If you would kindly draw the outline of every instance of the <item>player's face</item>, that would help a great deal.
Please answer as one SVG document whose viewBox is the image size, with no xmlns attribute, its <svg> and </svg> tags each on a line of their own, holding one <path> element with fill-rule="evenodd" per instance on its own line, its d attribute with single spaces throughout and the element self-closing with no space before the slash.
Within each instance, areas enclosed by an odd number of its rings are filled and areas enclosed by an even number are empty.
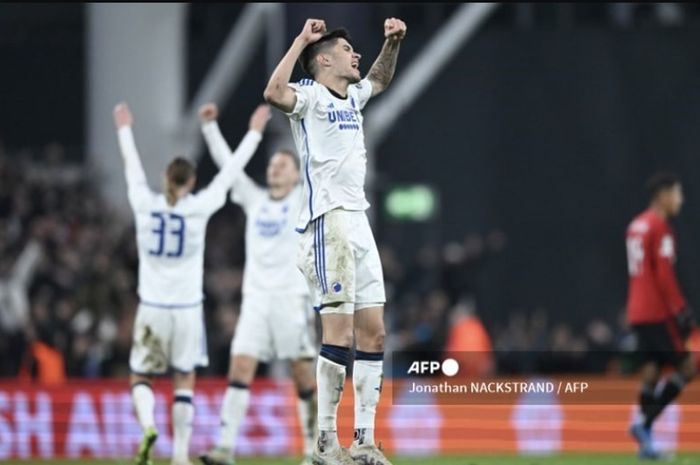
<svg viewBox="0 0 700 465">
<path fill-rule="evenodd" d="M 267 182 L 269 187 L 290 187 L 295 185 L 299 179 L 299 173 L 292 157 L 287 154 L 281 153 L 277 153 L 271 158 L 267 168 Z"/>
<path fill-rule="evenodd" d="M 676 184 L 665 192 L 665 207 L 668 212 L 671 216 L 675 216 L 679 214 L 683 204 L 684 200 L 682 188 L 681 184 Z"/>
<path fill-rule="evenodd" d="M 336 75 L 346 79 L 351 83 L 356 83 L 360 81 L 361 77 L 359 67 L 359 63 L 361 55 L 355 52 L 350 43 L 346 40 L 341 38 L 336 41 L 335 46 L 331 49 L 330 57 Z"/>
</svg>

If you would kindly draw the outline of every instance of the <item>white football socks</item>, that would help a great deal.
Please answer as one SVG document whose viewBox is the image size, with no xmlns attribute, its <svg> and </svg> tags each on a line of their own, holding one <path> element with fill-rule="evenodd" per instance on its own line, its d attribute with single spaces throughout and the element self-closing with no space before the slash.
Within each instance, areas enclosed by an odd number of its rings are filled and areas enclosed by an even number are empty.
<svg viewBox="0 0 700 465">
<path fill-rule="evenodd" d="M 240 426 L 244 418 L 248 408 L 250 400 L 250 391 L 248 387 L 239 383 L 232 382 L 229 386 L 226 391 L 223 399 L 220 413 L 221 425 L 217 447 L 222 448 L 229 449 L 234 453 Z"/>
<path fill-rule="evenodd" d="M 380 396 L 383 378 L 383 353 L 369 353 L 356 351 L 356 357 L 353 368 L 353 384 L 355 400 L 354 406 L 355 414 L 355 422 L 354 445 L 374 445 L 374 433 L 376 410 Z"/>
<path fill-rule="evenodd" d="M 172 456 L 173 462 L 178 462 L 185 463 L 189 462 L 188 454 L 190 438 L 192 433 L 194 416 L 194 407 L 192 403 L 193 391 L 185 389 L 175 390 L 175 397 L 172 409 L 173 439 L 173 454 Z"/>
<path fill-rule="evenodd" d="M 340 448 L 337 435 L 337 411 L 342 395 L 345 382 L 347 361 L 349 356 L 349 348 L 323 344 L 317 365 L 318 426 L 319 430 L 318 448 L 322 453 L 330 449 Z"/>
<path fill-rule="evenodd" d="M 141 427 L 144 431 L 148 428 L 155 427 L 154 415 L 155 405 L 155 397 L 152 388 L 149 384 L 142 382 L 132 385 L 132 398 L 136 414 Z"/>
<path fill-rule="evenodd" d="M 298 403 L 297 405 L 298 415 L 302 433 L 304 449 L 304 455 L 308 457 L 313 453 L 314 443 L 316 433 L 317 419 L 317 401 L 315 391 L 312 390 L 308 392 L 299 393 Z"/>
</svg>

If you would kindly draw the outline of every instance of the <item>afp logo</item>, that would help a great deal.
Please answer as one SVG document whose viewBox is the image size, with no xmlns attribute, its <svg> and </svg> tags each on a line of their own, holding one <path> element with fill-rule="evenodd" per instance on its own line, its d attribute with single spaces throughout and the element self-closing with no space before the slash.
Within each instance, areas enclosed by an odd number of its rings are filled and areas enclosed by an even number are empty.
<svg viewBox="0 0 700 465">
<path fill-rule="evenodd" d="M 431 376 L 442 374 L 449 377 L 455 376 L 459 371 L 459 365 L 457 361 L 451 358 L 448 358 L 441 362 L 436 360 L 417 360 L 412 362 L 407 372 L 408 375 Z"/>
</svg>

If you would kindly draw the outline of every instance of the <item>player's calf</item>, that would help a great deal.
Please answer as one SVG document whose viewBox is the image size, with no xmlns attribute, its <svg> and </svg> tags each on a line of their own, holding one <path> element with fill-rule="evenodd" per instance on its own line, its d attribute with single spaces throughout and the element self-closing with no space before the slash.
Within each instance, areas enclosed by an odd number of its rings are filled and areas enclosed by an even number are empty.
<svg viewBox="0 0 700 465">
<path fill-rule="evenodd" d="M 298 416 L 304 441 L 304 453 L 306 465 L 309 465 L 313 451 L 317 432 L 317 403 L 313 364 L 313 360 L 302 359 L 293 361 L 291 365 L 292 369 L 292 376 L 297 390 L 298 398 Z"/>
<path fill-rule="evenodd" d="M 192 432 L 192 425 L 194 417 L 194 407 L 192 401 L 193 395 L 193 391 L 188 389 L 175 389 L 175 397 L 172 409 L 173 437 L 173 464 L 181 465 L 185 465 L 189 464 L 188 452 L 189 448 L 189 444 Z"/>
<path fill-rule="evenodd" d="M 350 354 L 350 348 L 326 344 L 322 344 L 317 366 L 318 425 L 319 429 L 319 435 L 314 453 L 314 457 L 319 460 L 326 458 L 336 457 L 340 448 L 337 435 L 337 411 L 345 385 L 346 369 Z"/>
<path fill-rule="evenodd" d="M 383 306 L 373 306 L 358 310 L 355 314 L 355 321 L 357 344 L 353 373 L 353 384 L 355 399 L 355 429 L 353 447 L 363 446 L 371 456 L 379 457 L 382 453 L 374 450 L 374 434 L 376 411 L 382 389 L 383 379 L 383 362 L 384 356 L 383 347 L 384 337 Z"/>
<path fill-rule="evenodd" d="M 132 399 L 138 420 L 144 433 L 150 429 L 155 430 L 154 409 L 155 411 L 155 398 L 150 379 L 146 377 L 132 374 L 131 379 L 131 389 Z"/>
</svg>

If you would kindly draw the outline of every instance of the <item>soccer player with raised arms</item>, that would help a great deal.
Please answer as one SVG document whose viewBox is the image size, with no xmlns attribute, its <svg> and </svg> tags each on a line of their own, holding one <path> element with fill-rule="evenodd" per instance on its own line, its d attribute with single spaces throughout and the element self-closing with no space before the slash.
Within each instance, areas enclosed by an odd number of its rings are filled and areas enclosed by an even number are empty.
<svg viewBox="0 0 700 465">
<path fill-rule="evenodd" d="M 121 103 L 115 107 L 114 118 L 125 169 L 129 204 L 134 212 L 139 263 L 138 293 L 140 301 L 134 325 L 133 342 L 130 357 L 132 396 L 137 417 L 143 430 L 143 436 L 134 465 L 151 465 L 151 452 L 158 435 L 154 419 L 155 399 L 151 384 L 152 377 L 173 370 L 174 400 L 172 411 L 173 437 L 172 465 L 189 465 L 188 450 L 194 415 L 192 402 L 196 368 L 208 365 L 202 307 L 204 252 L 206 227 L 210 217 L 223 206 L 233 181 L 240 173 L 245 162 L 256 150 L 268 119 L 268 114 L 257 112 L 251 117 L 249 130 L 236 151 L 236 156 L 229 158 L 209 185 L 195 194 L 191 193 L 195 185 L 195 167 L 184 158 L 176 158 L 168 165 L 164 178 L 165 194 L 157 194 L 149 188 L 132 133 L 133 118 L 127 104 Z"/>
<path fill-rule="evenodd" d="M 249 387 L 254 377 L 259 360 L 267 361 L 273 357 L 290 361 L 292 375 L 298 395 L 298 412 L 304 440 L 304 465 L 310 465 L 316 430 L 316 411 L 315 382 L 313 364 L 316 352 L 315 335 L 311 325 L 313 314 L 309 301 L 309 291 L 303 276 L 296 266 L 296 257 L 299 235 L 294 228 L 302 202 L 299 181 L 299 162 L 295 154 L 284 150 L 279 150 L 270 158 L 267 169 L 267 187 L 259 186 L 243 171 L 234 179 L 231 194 L 232 201 L 242 207 L 247 217 L 245 234 L 246 252 L 241 313 L 232 344 L 228 386 L 221 406 L 221 428 L 216 447 L 199 458 L 206 465 L 233 465 L 236 442 L 240 426 L 248 408 L 250 397 Z M 218 107 L 211 103 L 201 107 L 202 130 L 210 152 L 217 165 L 222 166 L 233 156 L 217 124 Z M 265 105 L 259 110 L 269 117 L 269 107 Z"/>
<path fill-rule="evenodd" d="M 369 206 L 365 196 L 366 153 L 361 111 L 370 99 L 386 89 L 393 77 L 401 42 L 406 35 L 406 25 L 400 20 L 391 17 L 384 22 L 385 44 L 365 79 L 361 78 L 359 67 L 360 55 L 354 51 L 349 35 L 343 28 L 328 32 L 323 20 L 309 19 L 273 73 L 264 92 L 265 100 L 286 113 L 290 119 L 294 140 L 302 159 L 303 203 L 296 229 L 302 234 L 297 263 L 306 278 L 316 309 L 320 312 L 322 325 L 322 345 L 317 366 L 318 423 L 319 434 L 312 460 L 314 465 L 391 464 L 374 442 L 375 414 L 382 386 L 384 338 L 383 310 L 385 295 L 380 258 L 365 211 Z M 337 410 L 344 386 L 347 366 L 353 341 L 356 346 L 353 379 L 355 402 L 355 438 L 349 451 L 340 446 L 337 435 Z M 313 79 L 290 83 L 296 59 Z"/>
</svg>

